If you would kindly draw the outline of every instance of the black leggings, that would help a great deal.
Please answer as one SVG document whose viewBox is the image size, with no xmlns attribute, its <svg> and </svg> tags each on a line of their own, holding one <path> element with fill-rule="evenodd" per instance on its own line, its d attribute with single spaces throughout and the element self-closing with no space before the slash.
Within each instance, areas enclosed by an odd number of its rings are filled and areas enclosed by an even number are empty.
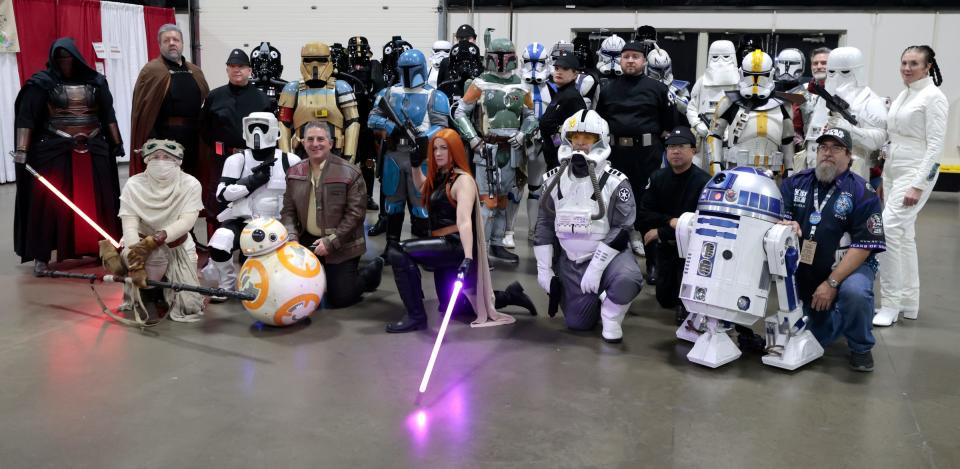
<svg viewBox="0 0 960 469">
<path fill-rule="evenodd" d="M 397 282 L 398 290 L 409 313 L 417 314 L 423 310 L 423 296 L 418 265 L 425 270 L 434 272 L 434 281 L 441 310 L 445 309 L 450 297 L 457 269 L 465 257 L 459 235 L 454 234 L 446 236 L 404 240 L 400 244 L 399 249 L 390 249 L 388 256 Z M 464 289 L 473 288 L 477 273 L 475 262 L 471 266 L 464 283 Z M 465 303 L 458 303 L 458 309 Z"/>
</svg>

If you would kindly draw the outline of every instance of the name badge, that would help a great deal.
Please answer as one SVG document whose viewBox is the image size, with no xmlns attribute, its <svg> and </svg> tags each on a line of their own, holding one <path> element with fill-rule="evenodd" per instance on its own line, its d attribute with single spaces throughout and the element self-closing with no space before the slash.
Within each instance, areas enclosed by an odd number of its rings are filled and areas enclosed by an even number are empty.
<svg viewBox="0 0 960 469">
<path fill-rule="evenodd" d="M 799 262 L 804 264 L 811 265 L 813 264 L 814 259 L 817 246 L 817 242 L 812 240 L 803 240 L 802 245 Z"/>
</svg>

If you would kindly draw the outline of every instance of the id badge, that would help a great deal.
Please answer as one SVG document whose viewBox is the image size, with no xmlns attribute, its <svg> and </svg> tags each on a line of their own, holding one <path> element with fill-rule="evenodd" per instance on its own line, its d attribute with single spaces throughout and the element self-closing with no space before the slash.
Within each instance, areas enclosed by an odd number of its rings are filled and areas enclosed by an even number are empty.
<svg viewBox="0 0 960 469">
<path fill-rule="evenodd" d="M 817 246 L 817 242 L 812 240 L 803 240 L 802 245 L 799 262 L 804 264 L 811 265 L 813 264 L 814 259 Z"/>
</svg>

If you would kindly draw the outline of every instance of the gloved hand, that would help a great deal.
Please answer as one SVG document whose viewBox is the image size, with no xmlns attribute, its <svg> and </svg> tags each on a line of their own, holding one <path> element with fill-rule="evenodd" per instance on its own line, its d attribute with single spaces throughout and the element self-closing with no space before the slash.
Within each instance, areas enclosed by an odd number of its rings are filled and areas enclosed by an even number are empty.
<svg viewBox="0 0 960 469">
<path fill-rule="evenodd" d="M 469 144 L 471 148 L 472 149 L 476 152 L 479 152 L 482 145 L 483 144 L 483 140 L 479 137 L 475 137 L 470 140 Z"/>
<path fill-rule="evenodd" d="M 270 171 L 255 171 L 261 166 L 258 166 L 254 172 L 247 176 L 241 178 L 234 184 L 245 186 L 250 193 L 251 193 L 258 188 L 269 182 L 271 176 Z"/>
<path fill-rule="evenodd" d="M 709 129 L 706 124 L 702 122 L 698 122 L 693 129 L 698 136 L 703 138 L 707 137 L 709 133 Z"/>
<path fill-rule="evenodd" d="M 553 245 L 542 245 L 534 246 L 534 250 L 537 263 L 537 277 L 538 283 L 544 291 L 549 294 L 551 281 L 555 274 L 552 268 L 553 256 Z"/>
<path fill-rule="evenodd" d="M 597 248 L 581 280 L 580 287 L 582 292 L 586 294 L 593 294 L 598 293 L 601 279 L 603 273 L 609 264 L 618 253 L 618 251 L 603 243 L 599 243 Z"/>
<path fill-rule="evenodd" d="M 10 152 L 10 153 L 15 163 L 20 164 L 25 164 L 27 156 L 27 152 L 22 150 L 18 150 Z"/>
<path fill-rule="evenodd" d="M 415 151 L 411 153 L 410 158 L 411 167 L 413 168 L 420 167 L 427 157 L 427 153 L 429 144 L 429 139 L 426 137 L 417 137 L 416 142 L 416 147 Z"/>
<path fill-rule="evenodd" d="M 122 276 L 127 274 L 127 268 L 124 266 L 116 249 L 109 241 L 104 239 L 99 241 L 99 253 L 105 270 L 114 275 L 120 275 Z"/>
<path fill-rule="evenodd" d="M 518 130 L 509 140 L 509 142 L 514 149 L 518 149 L 523 148 L 525 139 L 526 137 L 524 133 Z"/>
<path fill-rule="evenodd" d="M 465 258 L 459 266 L 457 270 L 457 274 L 459 278 L 466 278 L 473 261 L 473 259 L 469 258 Z"/>
<path fill-rule="evenodd" d="M 126 155 L 122 141 L 121 143 L 115 145 L 111 145 L 109 153 L 111 157 L 118 158 L 122 157 Z"/>
<path fill-rule="evenodd" d="M 146 281 L 145 262 L 150 255 L 159 245 L 155 240 L 153 236 L 148 236 L 127 249 L 127 263 L 129 272 L 135 283 L 139 288 L 144 288 L 147 286 Z"/>
</svg>

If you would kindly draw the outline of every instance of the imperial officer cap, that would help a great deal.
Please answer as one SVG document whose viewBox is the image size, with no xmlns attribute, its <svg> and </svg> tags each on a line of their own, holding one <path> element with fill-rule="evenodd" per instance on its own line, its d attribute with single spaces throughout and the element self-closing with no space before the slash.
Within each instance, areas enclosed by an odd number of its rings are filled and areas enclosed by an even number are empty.
<svg viewBox="0 0 960 469">
<path fill-rule="evenodd" d="M 678 126 L 672 130 L 665 140 L 665 145 L 669 145 L 688 144 L 695 147 L 696 145 L 696 140 L 690 128 L 685 126 Z"/>
<path fill-rule="evenodd" d="M 580 63 L 578 59 L 574 54 L 570 53 L 563 53 L 555 60 L 554 65 L 565 68 L 575 70 L 579 69 Z"/>
<path fill-rule="evenodd" d="M 232 50 L 226 62 L 226 65 L 234 65 L 251 66 L 249 58 L 247 54 L 241 49 L 237 48 Z"/>
<path fill-rule="evenodd" d="M 647 51 L 651 47 L 645 44 L 641 41 L 631 41 L 626 44 L 621 50 L 621 54 L 628 51 L 634 51 L 639 52 L 645 56 Z"/>
<path fill-rule="evenodd" d="M 820 144 L 828 139 L 832 139 L 836 141 L 846 148 L 851 150 L 852 146 L 852 139 L 849 133 L 845 129 L 839 128 L 829 128 L 816 140 L 816 143 Z"/>
<path fill-rule="evenodd" d="M 476 33 L 474 29 L 471 25 L 467 24 L 463 24 L 456 30 L 455 37 L 459 40 L 473 38 L 477 37 Z"/>
</svg>

